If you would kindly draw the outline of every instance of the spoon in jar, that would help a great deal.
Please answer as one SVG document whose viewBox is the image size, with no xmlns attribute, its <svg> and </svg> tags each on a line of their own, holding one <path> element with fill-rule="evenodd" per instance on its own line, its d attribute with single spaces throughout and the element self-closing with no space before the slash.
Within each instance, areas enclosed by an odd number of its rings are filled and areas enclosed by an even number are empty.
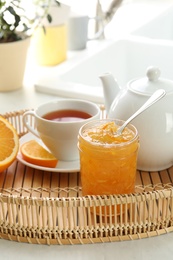
<svg viewBox="0 0 173 260">
<path fill-rule="evenodd" d="M 145 102 L 143 106 L 138 109 L 130 118 L 126 120 L 122 126 L 118 128 L 115 134 L 118 136 L 121 135 L 125 127 L 135 118 L 151 106 L 164 97 L 166 94 L 165 90 L 161 89 L 160 89 L 156 91 L 155 91 L 149 99 Z"/>
</svg>

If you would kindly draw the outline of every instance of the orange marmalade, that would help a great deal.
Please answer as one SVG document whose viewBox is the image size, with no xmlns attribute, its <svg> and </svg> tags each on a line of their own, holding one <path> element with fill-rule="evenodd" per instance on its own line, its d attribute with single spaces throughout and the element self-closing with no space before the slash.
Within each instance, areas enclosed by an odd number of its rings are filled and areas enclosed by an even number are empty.
<svg viewBox="0 0 173 260">
<path fill-rule="evenodd" d="M 103 120 L 94 121 L 84 125 L 79 132 L 79 140 L 78 144 L 80 155 L 81 179 L 83 196 L 88 195 L 99 195 L 122 194 L 134 193 L 136 175 L 137 155 L 139 144 L 139 139 L 137 129 L 132 125 L 127 126 L 119 137 L 116 135 L 116 131 L 119 126 L 123 124 L 123 121 L 119 120 L 111 120 L 107 119 Z"/>
</svg>

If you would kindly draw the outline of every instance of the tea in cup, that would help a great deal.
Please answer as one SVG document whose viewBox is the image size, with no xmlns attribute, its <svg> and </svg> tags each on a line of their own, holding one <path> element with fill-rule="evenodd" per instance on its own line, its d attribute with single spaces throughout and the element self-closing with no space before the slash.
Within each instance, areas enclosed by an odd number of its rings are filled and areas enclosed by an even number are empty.
<svg viewBox="0 0 173 260">
<path fill-rule="evenodd" d="M 76 99 L 58 99 L 43 104 L 33 111 L 28 111 L 24 113 L 23 118 L 23 123 L 27 130 L 36 136 L 39 137 L 52 154 L 59 160 L 64 161 L 73 161 L 79 159 L 79 152 L 77 146 L 77 138 L 80 127 L 84 124 L 93 120 L 100 118 L 100 110 L 99 106 L 94 103 L 88 101 Z M 35 121 L 36 128 L 34 128 L 29 117 L 33 117 Z"/>
</svg>

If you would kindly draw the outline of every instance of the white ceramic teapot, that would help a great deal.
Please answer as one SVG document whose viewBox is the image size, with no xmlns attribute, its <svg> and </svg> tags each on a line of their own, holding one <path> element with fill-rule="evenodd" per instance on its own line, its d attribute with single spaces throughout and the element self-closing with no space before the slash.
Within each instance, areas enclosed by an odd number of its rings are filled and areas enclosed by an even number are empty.
<svg viewBox="0 0 173 260">
<path fill-rule="evenodd" d="M 160 70 L 155 67 L 149 67 L 147 70 L 146 77 L 139 79 L 131 80 L 125 88 L 120 89 L 117 83 L 114 79 L 112 75 L 108 73 L 100 76 L 100 78 L 103 84 L 106 110 L 109 118 L 116 118 L 126 120 L 143 105 L 150 96 L 158 89 L 164 89 L 166 92 L 166 96 L 132 121 L 132 124 L 135 125 L 138 130 L 140 138 L 140 146 L 138 158 L 138 169 L 145 171 L 157 171 L 165 169 L 173 165 L 173 81 L 160 78 Z"/>
</svg>

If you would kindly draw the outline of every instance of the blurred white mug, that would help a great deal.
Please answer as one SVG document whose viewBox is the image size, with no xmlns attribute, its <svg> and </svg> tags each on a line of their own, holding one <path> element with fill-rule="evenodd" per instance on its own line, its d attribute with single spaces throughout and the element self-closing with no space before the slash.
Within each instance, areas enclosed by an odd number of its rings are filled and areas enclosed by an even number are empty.
<svg viewBox="0 0 173 260">
<path fill-rule="evenodd" d="M 104 30 L 103 23 L 102 19 L 98 17 L 89 17 L 86 15 L 71 14 L 71 15 L 68 20 L 68 28 L 67 26 L 68 32 L 68 50 L 81 50 L 86 48 L 87 41 L 90 40 L 94 40 L 100 37 Z M 89 21 L 91 21 L 92 20 L 96 20 L 102 24 L 101 29 L 91 38 L 88 37 L 88 33 Z"/>
</svg>

